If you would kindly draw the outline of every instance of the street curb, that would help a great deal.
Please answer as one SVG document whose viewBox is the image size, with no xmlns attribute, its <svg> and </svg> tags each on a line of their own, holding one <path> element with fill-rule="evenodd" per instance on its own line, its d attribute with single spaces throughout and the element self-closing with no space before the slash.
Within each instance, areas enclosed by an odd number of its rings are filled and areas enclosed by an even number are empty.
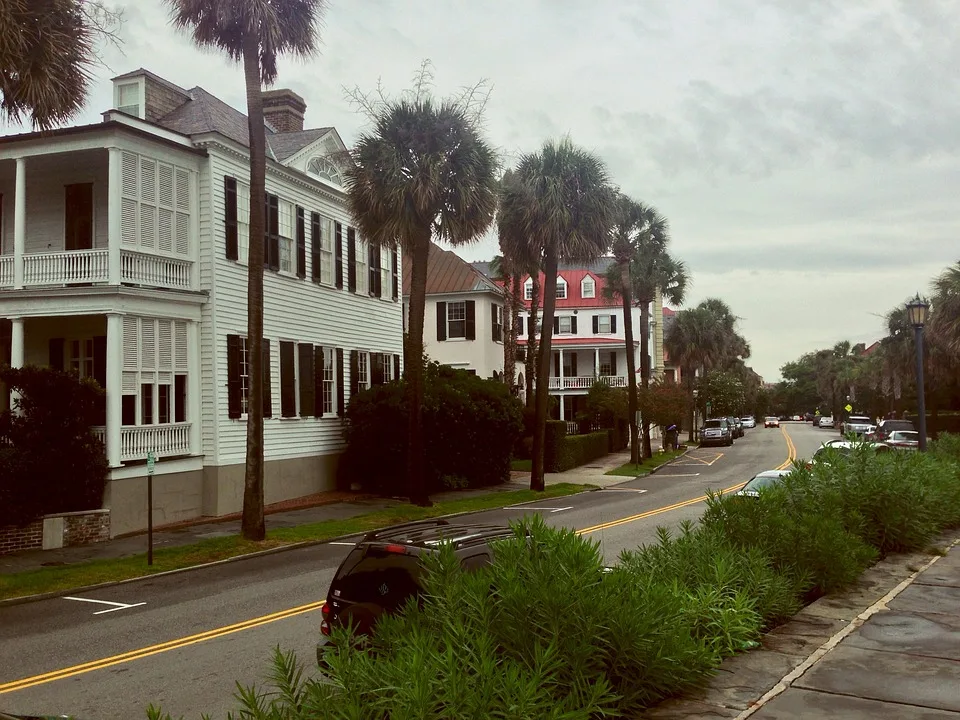
<svg viewBox="0 0 960 720">
<path fill-rule="evenodd" d="M 375 528 L 360 533 L 356 532 L 320 540 L 308 540 L 200 564 L 126 579 L 70 588 L 31 595 L 4 599 L 0 599 L 0 608 L 44 600 L 77 593 L 85 592 L 143 581 L 161 577 L 203 569 L 298 549 L 337 542 L 378 530 L 383 528 Z M 470 510 L 436 516 L 427 519 L 446 519 L 493 510 L 502 509 L 494 507 L 486 510 Z M 570 497 L 603 489 L 597 487 L 560 497 Z M 540 502 L 536 499 L 526 502 Z"/>
<path fill-rule="evenodd" d="M 667 462 L 660 465 L 650 470 L 646 475 L 651 475 L 656 473 L 663 468 L 671 465 L 680 459 L 686 456 L 694 448 L 691 446 L 687 446 L 687 448 L 684 452 L 672 459 Z"/>
</svg>

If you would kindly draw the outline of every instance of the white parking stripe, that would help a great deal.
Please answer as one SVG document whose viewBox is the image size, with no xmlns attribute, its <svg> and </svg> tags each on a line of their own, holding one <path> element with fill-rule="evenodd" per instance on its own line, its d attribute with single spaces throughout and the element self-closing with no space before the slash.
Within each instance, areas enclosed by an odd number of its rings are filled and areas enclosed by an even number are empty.
<svg viewBox="0 0 960 720">
<path fill-rule="evenodd" d="M 103 614 L 145 605 L 146 602 L 135 603 L 131 604 L 85 598 L 66 596 L 65 595 L 63 599 L 82 602 L 101 604 L 112 606 L 111 608 L 93 613 L 95 615 Z"/>
</svg>

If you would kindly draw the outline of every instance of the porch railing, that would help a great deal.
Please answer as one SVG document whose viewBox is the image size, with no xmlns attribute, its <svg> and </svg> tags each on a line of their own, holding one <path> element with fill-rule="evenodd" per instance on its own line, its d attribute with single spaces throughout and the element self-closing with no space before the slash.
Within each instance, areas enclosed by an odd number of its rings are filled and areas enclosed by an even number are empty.
<svg viewBox="0 0 960 720">
<path fill-rule="evenodd" d="M 147 254 L 129 250 L 121 250 L 121 282 L 131 283 L 155 287 L 161 287 L 177 289 L 189 289 L 191 285 L 191 268 L 192 264 L 189 260 Z"/>
<path fill-rule="evenodd" d="M 121 445 L 120 458 L 121 462 L 146 459 L 148 452 L 153 452 L 157 458 L 170 457 L 190 454 L 190 433 L 191 423 L 175 423 L 144 426 L 121 426 L 120 439 Z M 106 443 L 106 429 L 102 426 L 90 428 L 95 436 Z"/>
<path fill-rule="evenodd" d="M 79 284 L 105 282 L 109 279 L 108 260 L 108 251 L 105 247 L 96 249 L 24 254 L 24 286 Z"/>
<path fill-rule="evenodd" d="M 14 283 L 14 261 L 12 255 L 0 256 L 0 287 L 11 287 Z"/>
<path fill-rule="evenodd" d="M 552 377 L 549 378 L 549 390 L 570 389 L 589 389 L 598 380 L 612 387 L 619 388 L 626 387 L 628 379 L 624 376 L 575 376 L 562 378 Z"/>
</svg>

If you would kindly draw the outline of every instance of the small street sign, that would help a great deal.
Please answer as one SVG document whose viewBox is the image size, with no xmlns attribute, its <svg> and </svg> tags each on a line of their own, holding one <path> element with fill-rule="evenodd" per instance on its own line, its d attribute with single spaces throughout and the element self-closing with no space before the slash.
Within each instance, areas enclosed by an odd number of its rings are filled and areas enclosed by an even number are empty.
<svg viewBox="0 0 960 720">
<path fill-rule="evenodd" d="M 154 453 L 151 450 L 147 455 L 147 470 L 148 474 L 153 475 L 155 468 L 155 464 L 156 458 Z"/>
<path fill-rule="evenodd" d="M 849 403 L 843 408 L 849 413 L 850 412 L 852 412 L 853 408 Z"/>
</svg>

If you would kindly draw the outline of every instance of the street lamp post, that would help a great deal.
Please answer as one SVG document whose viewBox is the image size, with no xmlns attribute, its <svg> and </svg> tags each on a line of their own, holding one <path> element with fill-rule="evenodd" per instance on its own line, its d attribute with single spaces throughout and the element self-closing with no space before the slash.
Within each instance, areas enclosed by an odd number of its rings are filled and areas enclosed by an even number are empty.
<svg viewBox="0 0 960 720">
<path fill-rule="evenodd" d="M 915 332 L 916 360 L 916 379 L 918 402 L 919 448 L 921 452 L 926 451 L 926 429 L 925 398 L 923 364 L 923 332 L 929 304 L 923 301 L 918 294 L 915 298 L 908 303 L 906 307 L 909 321 L 914 328 Z"/>
</svg>

